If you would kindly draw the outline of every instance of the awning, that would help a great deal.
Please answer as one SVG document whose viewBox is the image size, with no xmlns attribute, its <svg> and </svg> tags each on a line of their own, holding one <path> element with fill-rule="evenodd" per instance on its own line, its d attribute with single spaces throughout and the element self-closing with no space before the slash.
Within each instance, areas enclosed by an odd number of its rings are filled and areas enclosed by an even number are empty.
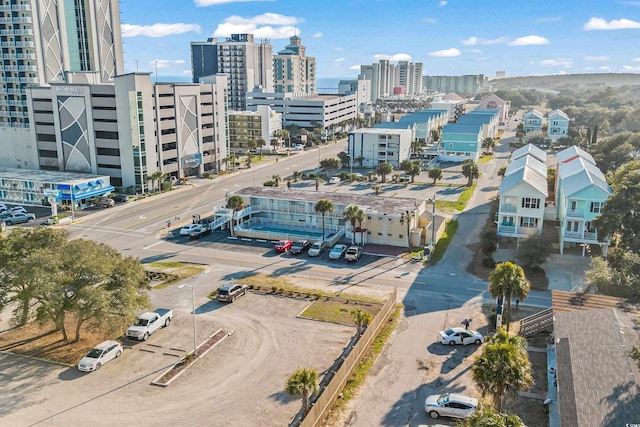
<svg viewBox="0 0 640 427">
<path fill-rule="evenodd" d="M 89 187 L 89 184 L 87 183 L 79 183 L 74 185 L 74 189 L 77 190 L 85 189 Z"/>
<path fill-rule="evenodd" d="M 111 192 L 115 190 L 115 186 L 109 186 L 107 187 L 98 189 L 90 191 L 82 192 L 84 193 L 79 194 L 73 193 L 73 200 L 82 200 L 94 197 L 98 197 Z M 63 193 L 61 197 L 62 200 L 71 200 L 71 193 Z"/>
</svg>

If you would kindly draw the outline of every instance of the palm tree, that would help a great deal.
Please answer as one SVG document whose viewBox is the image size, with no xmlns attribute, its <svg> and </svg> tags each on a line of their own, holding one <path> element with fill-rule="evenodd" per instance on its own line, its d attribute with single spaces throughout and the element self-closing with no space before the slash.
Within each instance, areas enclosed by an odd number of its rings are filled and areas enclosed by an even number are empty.
<svg viewBox="0 0 640 427">
<path fill-rule="evenodd" d="M 522 337 L 510 335 L 501 327 L 494 336 L 487 338 L 487 343 L 484 347 L 481 355 L 477 357 L 472 366 L 472 377 L 484 396 L 488 393 L 492 395 L 494 407 L 497 412 L 502 412 L 502 401 L 507 388 L 522 391 L 529 389 L 533 384 L 531 366 L 526 349 L 527 342 Z"/>
<path fill-rule="evenodd" d="M 320 199 L 315 205 L 314 209 L 316 213 L 320 213 L 322 216 L 322 238 L 324 241 L 325 235 L 325 215 L 328 213 L 333 213 L 334 209 L 332 202 L 327 199 Z"/>
<path fill-rule="evenodd" d="M 381 185 L 375 185 L 371 187 L 375 192 L 376 196 L 377 196 L 381 193 L 382 189 Z"/>
<path fill-rule="evenodd" d="M 457 427 L 484 427 L 488 426 L 495 427 L 526 427 L 521 418 L 516 415 L 499 413 L 491 406 L 484 405 L 479 410 L 475 412 L 468 418 L 457 421 Z"/>
<path fill-rule="evenodd" d="M 234 223 L 234 217 L 235 213 L 244 209 L 244 202 L 241 196 L 237 195 L 232 195 L 234 196 L 230 196 L 227 200 L 227 204 L 228 208 L 232 209 L 233 211 L 231 223 L 231 234 L 233 237 Z"/>
<path fill-rule="evenodd" d="M 324 169 L 326 173 L 327 172 L 331 171 L 330 176 L 333 176 L 333 174 L 335 170 L 340 168 L 341 164 L 340 160 L 336 158 L 327 158 L 320 161 L 320 167 Z"/>
<path fill-rule="evenodd" d="M 259 149 L 260 154 L 260 158 L 262 158 L 263 152 L 263 148 L 266 144 L 266 141 L 262 138 L 258 138 L 256 141 L 256 145 Z"/>
<path fill-rule="evenodd" d="M 250 154 L 253 150 L 255 150 L 257 146 L 257 144 L 256 140 L 252 137 L 251 136 L 247 142 L 247 146 Z"/>
<path fill-rule="evenodd" d="M 279 175 L 275 174 L 273 176 L 272 174 L 272 179 L 275 183 L 275 186 L 278 187 L 280 182 L 281 178 Z"/>
<path fill-rule="evenodd" d="M 429 178 L 433 179 L 433 184 L 435 185 L 437 180 L 442 179 L 443 175 L 442 169 L 437 167 L 429 170 L 428 173 Z"/>
<path fill-rule="evenodd" d="M 479 170 L 477 164 L 471 159 L 465 159 L 462 164 L 462 173 L 468 180 L 467 186 L 469 187 L 473 185 L 473 180 L 479 178 Z"/>
<path fill-rule="evenodd" d="M 161 190 L 162 185 L 162 181 L 166 178 L 167 175 L 161 171 L 159 171 L 159 170 L 155 172 L 148 178 L 154 181 L 157 181 L 157 185 L 153 185 L 156 189 L 156 191 Z"/>
<path fill-rule="evenodd" d="M 302 401 L 302 406 L 303 416 L 307 415 L 310 409 L 310 398 L 319 391 L 318 378 L 318 373 L 314 369 L 300 368 L 288 378 L 285 387 L 286 392 L 292 396 L 300 396 Z"/>
<path fill-rule="evenodd" d="M 416 214 L 414 211 L 406 211 L 405 213 L 401 214 L 400 219 L 401 224 L 406 223 L 407 228 L 407 232 L 408 246 L 410 251 L 412 251 L 412 247 L 410 237 L 411 223 L 414 218 L 415 218 Z"/>
<path fill-rule="evenodd" d="M 355 243 L 355 235 L 356 223 L 363 221 L 365 216 L 364 211 L 355 205 L 352 205 L 347 207 L 343 214 L 346 221 L 347 221 L 351 224 L 352 232 L 352 244 Z"/>
<path fill-rule="evenodd" d="M 526 278 L 524 271 L 521 267 L 511 262 L 504 262 L 496 265 L 495 270 L 489 275 L 490 290 L 493 297 L 498 298 L 502 297 L 507 304 L 506 317 L 506 322 L 507 332 L 509 330 L 511 307 L 511 299 L 515 297 L 521 301 L 525 299 L 530 289 L 530 283 Z"/>
<path fill-rule="evenodd" d="M 482 142 L 482 148 L 488 153 L 494 148 L 495 144 L 495 139 L 490 137 L 486 137 Z"/>
<path fill-rule="evenodd" d="M 391 164 L 387 162 L 382 162 L 384 163 L 379 164 L 377 170 L 377 174 L 382 176 L 382 183 L 386 183 L 386 176 L 391 173 L 393 172 L 393 168 Z"/>
<path fill-rule="evenodd" d="M 373 317 L 371 313 L 358 308 L 358 309 L 351 311 L 352 316 L 357 328 L 358 334 L 363 334 L 364 330 L 370 323 Z"/>
<path fill-rule="evenodd" d="M 422 171 L 421 166 L 421 161 L 404 160 L 401 164 L 400 169 L 404 171 L 408 175 L 411 177 L 412 184 L 415 180 L 415 176 L 419 175 Z"/>
</svg>

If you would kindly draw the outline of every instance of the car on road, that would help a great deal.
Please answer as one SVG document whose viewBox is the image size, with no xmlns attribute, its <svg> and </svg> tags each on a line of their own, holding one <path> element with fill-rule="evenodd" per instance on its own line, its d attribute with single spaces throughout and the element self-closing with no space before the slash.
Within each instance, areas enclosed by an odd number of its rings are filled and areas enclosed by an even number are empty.
<svg viewBox="0 0 640 427">
<path fill-rule="evenodd" d="M 329 254 L 329 259 L 332 260 L 338 260 L 343 257 L 346 252 L 348 248 L 347 245 L 341 244 L 336 244 L 332 249 Z"/>
<path fill-rule="evenodd" d="M 192 228 L 188 236 L 192 239 L 197 239 L 205 235 L 210 233 L 210 229 L 208 225 L 204 224 L 195 224 L 196 226 Z"/>
<path fill-rule="evenodd" d="M 306 147 L 302 144 L 296 144 L 294 148 L 294 151 L 303 151 L 305 148 Z"/>
<path fill-rule="evenodd" d="M 354 245 L 348 248 L 345 254 L 345 257 L 346 261 L 351 262 L 357 262 L 359 259 L 362 253 L 362 247 Z"/>
<path fill-rule="evenodd" d="M 310 247 L 312 242 L 307 240 L 300 240 L 302 241 L 298 241 L 294 242 L 289 250 L 290 254 L 294 255 L 298 255 L 303 253 L 307 251 Z"/>
<path fill-rule="evenodd" d="M 27 213 L 26 209 L 22 206 L 14 206 L 9 209 L 9 212 L 16 213 Z"/>
<path fill-rule="evenodd" d="M 448 345 L 454 345 L 458 344 L 462 345 L 475 344 L 481 344 L 483 341 L 483 336 L 478 332 L 466 329 L 462 327 L 454 327 L 456 328 L 451 328 L 438 332 L 438 341 L 443 344 Z"/>
<path fill-rule="evenodd" d="M 327 250 L 328 246 L 327 242 L 323 241 L 317 241 L 312 244 L 308 251 L 308 256 L 312 257 L 316 257 L 321 255 Z"/>
<path fill-rule="evenodd" d="M 425 401 L 425 411 L 433 420 L 440 417 L 467 418 L 477 411 L 478 405 L 478 399 L 459 394 L 449 393 L 428 396 Z"/>
<path fill-rule="evenodd" d="M 99 198 L 93 202 L 94 206 L 107 208 L 115 206 L 115 202 L 113 199 L 109 198 Z"/>
<path fill-rule="evenodd" d="M 10 213 L 6 216 L 3 215 L 2 218 L 7 226 L 17 224 L 26 223 L 35 220 L 36 218 L 35 214 L 31 213 L 21 213 L 17 212 L 15 213 Z"/>
<path fill-rule="evenodd" d="M 90 372 L 98 370 L 104 364 L 120 356 L 123 351 L 123 347 L 121 343 L 117 341 L 109 340 L 98 345 L 89 351 L 86 356 L 81 359 L 77 366 L 78 370 L 85 372 Z"/>
<path fill-rule="evenodd" d="M 190 236 L 191 232 L 195 229 L 198 229 L 200 226 L 200 224 L 190 224 L 183 226 L 180 230 L 180 235 L 185 236 Z"/>
<path fill-rule="evenodd" d="M 224 284 L 218 291 L 217 298 L 218 301 L 227 302 L 234 302 L 237 298 L 246 294 L 247 290 L 246 285 L 239 284 L 235 283 Z"/>
<path fill-rule="evenodd" d="M 123 203 L 128 201 L 129 200 L 129 196 L 124 194 L 118 194 L 113 197 L 113 200 L 118 203 Z"/>
<path fill-rule="evenodd" d="M 274 248 L 275 252 L 279 253 L 283 253 L 289 251 L 292 246 L 294 242 L 290 240 L 280 240 L 275 244 Z"/>
<path fill-rule="evenodd" d="M 338 177 L 332 177 L 331 179 L 330 177 L 329 184 L 337 184 L 341 182 L 341 179 Z"/>
</svg>

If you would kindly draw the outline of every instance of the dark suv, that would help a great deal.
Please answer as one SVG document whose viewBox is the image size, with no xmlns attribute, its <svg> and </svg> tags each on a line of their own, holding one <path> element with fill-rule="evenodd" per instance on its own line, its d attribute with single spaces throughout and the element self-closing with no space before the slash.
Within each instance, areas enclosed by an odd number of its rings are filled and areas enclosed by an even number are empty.
<svg viewBox="0 0 640 427">
<path fill-rule="evenodd" d="M 308 251 L 309 247 L 310 247 L 312 242 L 307 240 L 301 240 L 303 241 L 298 241 L 294 242 L 289 251 L 291 255 L 298 255 L 303 253 L 304 252 Z"/>
<path fill-rule="evenodd" d="M 244 285 L 234 283 L 230 283 L 222 286 L 218 291 L 217 300 L 224 302 L 234 302 L 237 298 L 246 294 L 246 286 Z"/>
</svg>

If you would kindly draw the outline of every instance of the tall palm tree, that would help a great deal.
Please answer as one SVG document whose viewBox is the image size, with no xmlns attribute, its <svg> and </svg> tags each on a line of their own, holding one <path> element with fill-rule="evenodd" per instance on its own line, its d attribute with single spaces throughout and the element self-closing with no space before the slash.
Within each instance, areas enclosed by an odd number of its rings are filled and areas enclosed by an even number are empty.
<svg viewBox="0 0 640 427">
<path fill-rule="evenodd" d="M 262 138 L 261 137 L 256 140 L 256 144 L 259 149 L 260 157 L 262 159 L 263 152 L 263 148 L 266 144 L 266 141 Z"/>
<path fill-rule="evenodd" d="M 382 162 L 384 163 L 379 164 L 376 172 L 379 176 L 380 174 L 382 178 L 382 183 L 386 183 L 386 176 L 391 173 L 393 172 L 393 167 L 390 163 L 386 162 Z"/>
<path fill-rule="evenodd" d="M 281 179 L 280 175 L 274 174 L 273 176 L 272 174 L 272 179 L 275 183 L 275 186 L 278 187 Z"/>
<path fill-rule="evenodd" d="M 325 240 L 325 217 L 327 213 L 333 213 L 334 209 L 332 202 L 327 199 L 320 199 L 315 205 L 314 209 L 316 213 L 320 213 L 322 216 L 322 239 Z"/>
<path fill-rule="evenodd" d="M 442 169 L 440 168 L 434 167 L 428 171 L 428 176 L 433 179 L 433 184 L 435 185 L 437 180 L 442 179 L 443 175 Z"/>
<path fill-rule="evenodd" d="M 365 217 L 364 211 L 356 205 L 348 206 L 343 215 L 345 219 L 351 224 L 352 232 L 352 244 L 355 243 L 355 234 L 356 224 L 363 221 Z"/>
<path fill-rule="evenodd" d="M 472 366 L 472 376 L 483 395 L 488 393 L 492 395 L 495 411 L 502 412 L 502 401 L 505 393 L 508 388 L 520 391 L 528 390 L 533 384 L 531 365 L 526 350 L 526 341 L 522 337 L 510 335 L 501 327 L 494 336 L 487 338 L 487 343 L 483 348 L 481 355 L 477 357 Z"/>
<path fill-rule="evenodd" d="M 370 313 L 359 308 L 351 311 L 352 316 L 356 325 L 358 333 L 361 334 L 364 332 L 365 327 L 369 325 L 373 317 L 371 313 Z"/>
<path fill-rule="evenodd" d="M 467 186 L 469 187 L 473 185 L 473 180 L 479 178 L 479 169 L 476 163 L 471 159 L 465 159 L 462 164 L 462 173 L 468 180 Z"/>
<path fill-rule="evenodd" d="M 509 330 L 511 307 L 511 299 L 514 297 L 522 301 L 525 299 L 530 289 L 530 283 L 526 278 L 524 271 L 521 267 L 511 262 L 504 262 L 496 265 L 495 270 L 489 275 L 490 290 L 493 297 L 497 298 L 502 297 L 506 303 L 507 307 L 506 314 L 506 322 L 507 332 Z"/>
<path fill-rule="evenodd" d="M 410 237 L 411 224 L 416 215 L 416 212 L 407 210 L 405 213 L 401 214 L 400 220 L 401 224 L 406 222 L 407 230 L 407 237 L 409 250 L 412 251 L 412 247 Z"/>
<path fill-rule="evenodd" d="M 164 180 L 165 179 L 167 175 L 161 171 L 159 170 L 155 172 L 150 176 L 150 179 L 154 181 L 154 185 L 156 181 L 157 181 L 157 185 L 155 185 L 154 186 L 156 190 L 157 191 L 161 190 L 162 186 L 162 180 Z"/>
<path fill-rule="evenodd" d="M 227 200 L 227 204 L 228 208 L 232 209 L 233 211 L 231 223 L 231 234 L 233 237 L 234 224 L 234 220 L 235 212 L 241 211 L 244 207 L 244 202 L 241 196 L 237 195 L 232 195 L 234 196 L 230 196 Z"/>
<path fill-rule="evenodd" d="M 293 396 L 300 396 L 302 401 L 302 407 L 303 415 L 306 416 L 310 409 L 310 398 L 319 391 L 318 378 L 319 377 L 318 372 L 313 369 L 301 368 L 291 375 L 286 382 L 285 389 L 287 393 Z"/>
</svg>

